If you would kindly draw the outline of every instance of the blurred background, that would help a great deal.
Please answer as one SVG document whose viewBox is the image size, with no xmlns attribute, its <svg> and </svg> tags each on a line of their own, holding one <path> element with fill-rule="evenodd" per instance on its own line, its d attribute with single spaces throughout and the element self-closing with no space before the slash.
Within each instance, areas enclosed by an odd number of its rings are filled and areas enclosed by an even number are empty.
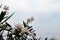
<svg viewBox="0 0 60 40">
<path fill-rule="evenodd" d="M 28 18 L 32 16 L 35 18 L 35 22 L 34 20 L 33 23 L 30 23 L 35 27 L 33 28 L 37 31 L 36 32 L 38 38 L 41 37 L 42 39 L 46 37 L 50 38 L 54 36 L 55 37 L 59 40 L 60 40 L 60 30 L 59 32 L 60 28 L 60 0 L 0 0 L 0 4 L 2 4 L 4 6 L 5 5 L 9 6 L 9 10 L 10 8 L 9 13 L 14 12 L 16 13 L 7 21 L 14 27 L 14 24 L 21 23 Z M 1 12 L 1 8 L 0 10 Z"/>
</svg>

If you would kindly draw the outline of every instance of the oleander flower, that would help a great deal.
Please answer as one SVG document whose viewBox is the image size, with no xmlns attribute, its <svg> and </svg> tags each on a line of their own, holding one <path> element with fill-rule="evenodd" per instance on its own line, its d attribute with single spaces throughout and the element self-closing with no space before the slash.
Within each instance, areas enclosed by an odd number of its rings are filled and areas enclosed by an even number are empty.
<svg viewBox="0 0 60 40">
<path fill-rule="evenodd" d="M 30 35 L 32 36 L 36 36 L 35 32 L 34 34 L 35 29 L 34 31 L 32 27 L 34 26 L 29 26 L 29 24 L 28 24 L 30 21 L 31 23 L 34 19 L 32 16 L 29 20 L 28 18 L 27 21 L 28 22 L 27 24 L 26 22 L 23 21 L 23 24 L 19 24 L 15 25 L 14 30 L 12 30 L 12 34 L 16 36 L 15 37 L 23 36 L 22 37 L 24 38 Z"/>
<path fill-rule="evenodd" d="M 17 24 L 15 27 L 15 29 L 21 30 L 23 26 L 21 25 L 23 24 Z"/>
<path fill-rule="evenodd" d="M 15 25 L 15 26 L 11 32 L 13 33 L 11 34 L 15 34 L 18 30 L 18 32 L 21 32 L 22 26 L 23 28 L 22 24 L 19 24 Z"/>
<path fill-rule="evenodd" d="M 29 23 L 33 21 L 34 19 L 34 17 L 31 17 L 27 19 L 27 23 Z"/>
<path fill-rule="evenodd" d="M 6 11 L 9 10 L 9 6 L 6 6 L 6 5 L 2 8 Z"/>
<path fill-rule="evenodd" d="M 30 31 L 29 30 L 28 27 L 24 27 L 23 29 L 22 27 L 21 33 L 25 33 Z"/>
<path fill-rule="evenodd" d="M 57 40 L 54 36 L 50 39 L 53 40 Z"/>
</svg>

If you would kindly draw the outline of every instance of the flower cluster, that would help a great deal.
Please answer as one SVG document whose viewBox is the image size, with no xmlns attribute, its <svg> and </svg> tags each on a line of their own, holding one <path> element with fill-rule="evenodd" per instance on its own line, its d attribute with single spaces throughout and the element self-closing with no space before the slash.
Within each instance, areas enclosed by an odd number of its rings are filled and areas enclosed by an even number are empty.
<svg viewBox="0 0 60 40">
<path fill-rule="evenodd" d="M 4 40 L 3 36 L 4 37 L 3 35 L 4 31 L 7 31 L 7 35 L 5 36 L 7 36 L 6 40 L 27 40 L 28 37 L 26 36 L 33 36 L 31 37 L 35 38 L 33 37 L 37 35 L 33 32 L 36 31 L 32 29 L 34 28 L 28 24 L 30 23 L 35 19 L 32 17 L 27 19 L 27 22 L 23 21 L 23 24 L 19 24 L 15 25 L 14 29 L 7 21 L 14 13 L 13 12 L 10 16 L 6 16 L 7 11 L 8 13 L 9 8 L 10 7 L 5 5 L 3 8 L 3 10 L 0 14 L 0 40 Z M 0 8 L 2 6 L 1 4 Z"/>
<path fill-rule="evenodd" d="M 31 23 L 34 19 L 34 17 L 31 17 L 27 19 L 27 23 Z"/>
<path fill-rule="evenodd" d="M 35 36 L 37 35 L 33 32 L 36 30 L 33 30 L 32 26 L 29 26 L 28 23 L 23 21 L 23 24 L 19 24 L 15 25 L 15 27 L 11 30 L 12 36 L 13 34 L 16 40 L 17 38 L 20 39 L 21 38 L 26 39 L 28 35 L 29 36 Z M 31 20 L 31 19 L 30 18 L 30 20 Z"/>
<path fill-rule="evenodd" d="M 9 10 L 9 6 L 6 6 L 6 5 L 2 8 L 6 11 Z"/>
</svg>

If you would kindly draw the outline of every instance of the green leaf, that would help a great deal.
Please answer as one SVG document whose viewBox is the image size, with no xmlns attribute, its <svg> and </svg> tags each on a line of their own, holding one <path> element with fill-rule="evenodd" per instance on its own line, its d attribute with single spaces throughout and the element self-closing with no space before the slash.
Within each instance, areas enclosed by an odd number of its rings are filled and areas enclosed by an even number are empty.
<svg viewBox="0 0 60 40">
<path fill-rule="evenodd" d="M 29 25 L 28 25 L 23 21 L 24 28 L 25 27 L 29 27 Z"/>
<path fill-rule="evenodd" d="M 4 17 L 6 14 L 5 10 L 4 12 L 2 11 L 0 15 L 0 23 L 4 18 Z"/>
<path fill-rule="evenodd" d="M 1 9 L 2 5 L 2 3 L 0 6 Z"/>
<path fill-rule="evenodd" d="M 6 25 L 10 27 L 12 26 L 10 24 L 6 22 Z"/>
<path fill-rule="evenodd" d="M 10 17 L 12 17 L 14 13 L 12 13 L 9 17 L 2 22 L 1 21 L 0 25 L 7 21 Z"/>
</svg>

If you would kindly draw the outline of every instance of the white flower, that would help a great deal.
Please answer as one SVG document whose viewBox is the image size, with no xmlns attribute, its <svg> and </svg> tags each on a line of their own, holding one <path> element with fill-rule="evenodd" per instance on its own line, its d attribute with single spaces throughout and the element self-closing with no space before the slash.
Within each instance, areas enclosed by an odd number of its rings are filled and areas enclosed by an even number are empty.
<svg viewBox="0 0 60 40">
<path fill-rule="evenodd" d="M 6 6 L 3 7 L 4 11 L 8 11 L 9 10 L 9 6 L 4 5 Z"/>
<path fill-rule="evenodd" d="M 50 39 L 53 40 L 57 40 L 54 36 Z"/>
<path fill-rule="evenodd" d="M 15 25 L 15 26 L 11 31 L 13 35 L 16 31 L 17 30 L 19 30 L 19 32 L 22 28 L 23 27 L 22 24 L 19 24 Z"/>
<path fill-rule="evenodd" d="M 23 27 L 21 33 L 29 32 L 29 31 L 28 27 L 24 27 L 24 29 Z"/>
<path fill-rule="evenodd" d="M 29 18 L 27 19 L 27 23 L 29 23 L 33 21 L 34 19 L 34 17 Z"/>
<path fill-rule="evenodd" d="M 21 30 L 23 26 L 22 24 L 17 24 L 15 27 L 15 29 Z"/>
</svg>

